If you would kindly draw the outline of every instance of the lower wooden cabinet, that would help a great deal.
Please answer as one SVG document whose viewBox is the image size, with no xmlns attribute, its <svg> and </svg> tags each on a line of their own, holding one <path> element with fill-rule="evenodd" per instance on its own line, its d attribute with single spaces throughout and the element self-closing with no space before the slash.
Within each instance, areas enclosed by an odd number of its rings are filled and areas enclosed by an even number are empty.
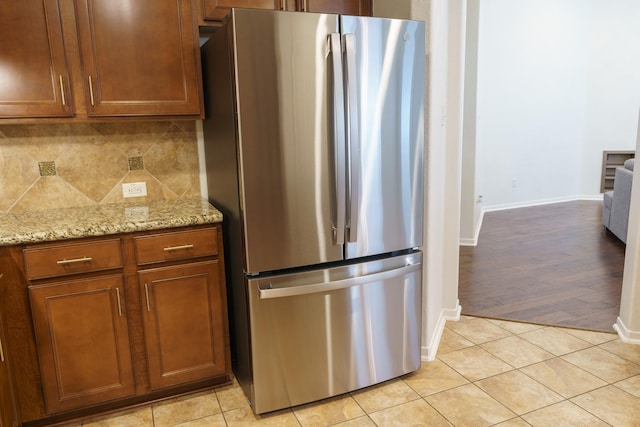
<svg viewBox="0 0 640 427">
<path fill-rule="evenodd" d="M 144 305 L 143 316 L 144 334 L 148 358 L 149 380 L 152 389 L 161 388 L 206 378 L 225 373 L 225 350 L 223 330 L 223 295 L 218 281 L 220 264 L 216 261 L 205 262 L 159 268 L 139 272 L 139 281 Z"/>
<path fill-rule="evenodd" d="M 0 300 L 0 315 L 10 316 L 14 322 L 3 330 L 0 316 L 0 344 L 11 347 L 14 357 L 15 376 L 0 356 L 0 427 L 19 425 L 18 421 L 31 424 L 47 425 L 142 403 L 230 382 L 231 370 L 223 257 L 221 229 L 219 223 L 157 231 L 149 231 L 97 238 L 80 239 L 0 249 L 0 260 L 11 265 L 9 285 L 0 295 L 8 294 L 9 300 Z M 3 333 L 10 339 L 5 344 Z"/>
<path fill-rule="evenodd" d="M 52 413 L 78 408 L 135 394 L 126 312 L 122 310 L 123 275 L 109 276 L 28 287 L 29 291 L 47 410 Z"/>
<path fill-rule="evenodd" d="M 5 347 L 6 340 L 3 333 L 4 329 L 2 315 L 0 315 L 0 427 L 12 427 L 18 425 L 18 421 L 16 415 L 16 410 L 13 397 L 11 376 L 9 366 L 9 357 Z M 1 274 L 0 276 L 0 283 L 1 281 Z"/>
</svg>

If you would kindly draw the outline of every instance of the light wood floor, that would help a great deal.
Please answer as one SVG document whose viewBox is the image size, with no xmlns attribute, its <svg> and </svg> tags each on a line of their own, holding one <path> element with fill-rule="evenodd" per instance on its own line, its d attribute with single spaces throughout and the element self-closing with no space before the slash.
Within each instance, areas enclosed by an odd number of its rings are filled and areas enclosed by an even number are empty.
<svg viewBox="0 0 640 427">
<path fill-rule="evenodd" d="M 601 222 L 602 203 L 597 201 L 576 201 L 485 213 L 477 247 L 460 247 L 460 266 L 459 297 L 463 315 L 511 320 L 610 332 L 619 314 L 625 247 L 615 236 L 605 230 Z"/>
</svg>

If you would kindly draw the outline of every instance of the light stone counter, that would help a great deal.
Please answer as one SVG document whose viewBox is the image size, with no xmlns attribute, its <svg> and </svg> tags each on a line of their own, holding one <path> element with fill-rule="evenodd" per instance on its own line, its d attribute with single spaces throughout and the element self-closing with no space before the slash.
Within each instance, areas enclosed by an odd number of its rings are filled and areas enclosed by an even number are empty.
<svg viewBox="0 0 640 427">
<path fill-rule="evenodd" d="M 223 214 L 202 198 L 186 198 L 182 199 L 165 200 L 131 204 L 117 204 L 15 213 L 0 214 L 0 246 L 51 241 L 113 234 L 221 222 Z"/>
</svg>

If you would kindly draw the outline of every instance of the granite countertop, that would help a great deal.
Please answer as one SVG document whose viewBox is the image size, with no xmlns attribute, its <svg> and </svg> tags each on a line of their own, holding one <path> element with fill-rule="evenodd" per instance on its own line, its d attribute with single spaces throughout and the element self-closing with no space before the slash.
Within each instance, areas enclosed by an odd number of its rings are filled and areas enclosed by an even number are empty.
<svg viewBox="0 0 640 427">
<path fill-rule="evenodd" d="M 113 234 L 222 222 L 222 213 L 202 198 L 192 198 L 152 201 L 143 203 L 117 204 L 15 213 L 0 214 L 0 246 L 51 241 Z"/>
</svg>

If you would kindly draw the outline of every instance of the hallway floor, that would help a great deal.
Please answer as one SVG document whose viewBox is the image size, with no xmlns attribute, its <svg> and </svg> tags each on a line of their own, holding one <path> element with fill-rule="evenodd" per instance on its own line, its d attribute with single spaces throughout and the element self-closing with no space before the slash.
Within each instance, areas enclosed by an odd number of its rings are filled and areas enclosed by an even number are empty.
<svg viewBox="0 0 640 427">
<path fill-rule="evenodd" d="M 333 398 L 260 416 L 254 416 L 237 384 L 158 403 L 67 426 L 117 427 L 210 427 L 267 425 L 278 426 L 476 426 L 640 426 L 640 346 L 625 344 L 614 334 L 464 316 L 459 322 L 447 322 L 435 361 L 422 363 L 422 369 L 398 379 Z"/>
<path fill-rule="evenodd" d="M 609 332 L 613 332 L 612 326 L 619 315 L 624 261 L 625 245 L 602 226 L 602 201 L 581 200 L 497 211 L 485 212 L 477 247 L 460 246 L 459 297 L 462 313 L 466 315 Z"/>
</svg>

